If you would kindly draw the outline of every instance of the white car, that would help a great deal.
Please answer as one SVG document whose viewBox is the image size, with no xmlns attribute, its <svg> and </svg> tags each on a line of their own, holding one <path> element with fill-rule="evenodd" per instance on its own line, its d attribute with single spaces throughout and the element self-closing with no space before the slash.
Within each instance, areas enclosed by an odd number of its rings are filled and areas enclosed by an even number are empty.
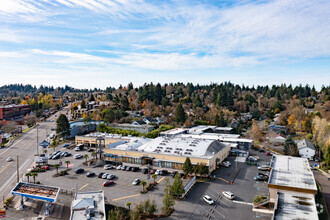
<svg viewBox="0 0 330 220">
<path fill-rule="evenodd" d="M 80 148 L 79 147 L 75 147 L 74 150 L 76 151 L 80 151 Z"/>
<path fill-rule="evenodd" d="M 108 180 L 110 180 L 116 177 L 114 174 L 108 174 L 107 177 Z"/>
<path fill-rule="evenodd" d="M 258 166 L 258 170 L 264 171 L 268 171 L 272 168 L 270 166 L 266 165 L 261 165 L 263 166 Z"/>
<path fill-rule="evenodd" d="M 135 179 L 132 184 L 133 185 L 139 185 L 141 181 L 139 180 L 141 179 Z"/>
<path fill-rule="evenodd" d="M 210 205 L 213 205 L 214 203 L 213 199 L 209 196 L 208 195 L 204 195 L 203 198 L 204 201 Z"/>
<path fill-rule="evenodd" d="M 224 161 L 223 164 L 225 167 L 230 167 L 231 163 L 228 161 Z"/>
<path fill-rule="evenodd" d="M 7 162 L 10 162 L 14 160 L 10 157 L 8 157 L 7 160 Z"/>
<path fill-rule="evenodd" d="M 229 191 L 223 191 L 222 193 L 224 197 L 228 198 L 229 199 L 233 200 L 235 197 L 233 193 Z"/>
<path fill-rule="evenodd" d="M 107 170 L 114 168 L 111 166 L 113 165 L 108 164 L 104 166 L 104 169 Z"/>
<path fill-rule="evenodd" d="M 107 178 L 109 174 L 105 173 L 102 175 L 102 179 L 106 179 Z"/>
<path fill-rule="evenodd" d="M 81 154 L 78 154 L 74 155 L 75 160 L 76 159 L 79 159 L 83 157 L 83 155 Z"/>
<path fill-rule="evenodd" d="M 258 159 L 252 156 L 249 156 L 248 159 L 248 161 L 253 162 L 257 162 L 258 160 Z"/>
<path fill-rule="evenodd" d="M 160 175 L 160 170 L 156 170 L 155 174 L 158 175 Z"/>
<path fill-rule="evenodd" d="M 121 170 L 121 167 L 123 166 L 120 165 L 115 169 L 120 170 Z"/>
</svg>

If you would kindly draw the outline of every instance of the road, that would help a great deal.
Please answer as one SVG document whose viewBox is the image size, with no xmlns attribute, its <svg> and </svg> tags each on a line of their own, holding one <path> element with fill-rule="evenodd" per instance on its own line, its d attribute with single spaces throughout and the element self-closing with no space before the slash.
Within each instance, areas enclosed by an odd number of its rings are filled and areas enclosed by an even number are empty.
<svg viewBox="0 0 330 220">
<path fill-rule="evenodd" d="M 19 159 L 19 172 L 20 180 L 25 179 L 24 175 L 28 169 L 32 167 L 33 163 L 34 155 L 37 154 L 37 132 L 38 136 L 39 143 L 45 139 L 47 134 L 49 135 L 52 131 L 51 132 L 51 128 L 55 128 L 54 115 L 49 117 L 45 122 L 38 123 L 38 128 L 34 128 L 25 133 L 13 143 L 10 147 L 2 148 L 0 150 L 0 196 L 8 197 L 12 189 L 17 182 L 17 172 L 16 174 L 17 166 L 17 155 Z M 11 157 L 15 160 L 11 162 L 6 162 L 8 157 Z M 39 146 L 39 153 L 43 153 L 43 148 Z M 59 113 L 55 114 L 58 115 Z"/>
</svg>

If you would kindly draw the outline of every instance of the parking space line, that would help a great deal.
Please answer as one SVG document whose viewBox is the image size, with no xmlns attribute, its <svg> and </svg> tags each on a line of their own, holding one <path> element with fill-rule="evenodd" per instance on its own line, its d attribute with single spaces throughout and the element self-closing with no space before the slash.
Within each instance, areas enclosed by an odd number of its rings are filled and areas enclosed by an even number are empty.
<svg viewBox="0 0 330 220">
<path fill-rule="evenodd" d="M 81 190 L 87 186 L 89 184 L 86 184 L 79 189 L 80 190 Z"/>
<path fill-rule="evenodd" d="M 11 162 L 5 166 L 0 172 L 1 173 L 13 162 Z"/>
<path fill-rule="evenodd" d="M 243 204 L 248 205 L 252 205 L 250 206 L 254 205 L 251 203 L 240 201 L 233 200 L 234 203 Z"/>
<path fill-rule="evenodd" d="M 166 177 L 162 177 L 159 181 L 156 182 L 159 183 Z"/>
<path fill-rule="evenodd" d="M 216 177 L 216 178 L 221 180 L 227 183 L 231 183 L 230 182 L 222 178 L 218 177 Z"/>
<path fill-rule="evenodd" d="M 111 200 L 113 201 L 117 201 L 122 199 L 134 197 L 142 195 L 140 194 L 136 194 L 134 195 L 128 196 L 115 199 Z"/>
</svg>

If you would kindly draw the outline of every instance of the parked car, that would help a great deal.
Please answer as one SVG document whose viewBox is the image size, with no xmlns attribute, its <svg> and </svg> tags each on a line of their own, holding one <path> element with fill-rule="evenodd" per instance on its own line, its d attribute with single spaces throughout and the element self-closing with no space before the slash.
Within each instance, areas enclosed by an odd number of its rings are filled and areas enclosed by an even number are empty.
<svg viewBox="0 0 330 220">
<path fill-rule="evenodd" d="M 64 157 L 68 157 L 72 155 L 71 153 L 67 152 L 65 152 Z"/>
<path fill-rule="evenodd" d="M 89 148 L 88 147 L 87 152 L 93 152 L 95 150 L 93 148 Z"/>
<path fill-rule="evenodd" d="M 269 156 L 273 155 L 269 152 L 266 152 L 267 157 L 268 156 Z"/>
<path fill-rule="evenodd" d="M 83 168 L 79 168 L 74 171 L 76 172 L 74 173 L 79 174 L 84 172 L 84 169 Z"/>
<path fill-rule="evenodd" d="M 262 149 L 259 149 L 259 152 L 266 152 Z"/>
<path fill-rule="evenodd" d="M 160 175 L 161 171 L 162 170 L 156 170 L 155 173 L 156 175 Z"/>
<path fill-rule="evenodd" d="M 81 154 L 78 154 L 74 155 L 75 160 L 76 159 L 79 159 L 83 157 L 83 155 Z"/>
<path fill-rule="evenodd" d="M 165 176 L 169 173 L 168 172 L 167 170 L 160 170 L 160 175 Z"/>
<path fill-rule="evenodd" d="M 8 157 L 7 160 L 7 162 L 10 162 L 14 160 L 10 157 Z"/>
<path fill-rule="evenodd" d="M 60 153 L 53 155 L 52 158 L 53 160 L 58 159 L 62 156 L 59 156 L 62 154 Z"/>
<path fill-rule="evenodd" d="M 114 179 L 116 176 L 113 174 L 108 174 L 107 177 L 108 180 Z"/>
<path fill-rule="evenodd" d="M 268 171 L 272 168 L 270 166 L 266 165 L 261 165 L 263 166 L 258 166 L 258 170 L 264 171 Z"/>
<path fill-rule="evenodd" d="M 131 171 L 131 167 L 127 166 L 125 170 L 127 171 Z"/>
<path fill-rule="evenodd" d="M 118 165 L 120 166 L 116 166 L 118 167 L 115 169 L 120 170 L 121 170 L 122 165 Z"/>
<path fill-rule="evenodd" d="M 69 147 L 69 144 L 64 144 L 62 147 L 64 148 Z"/>
<path fill-rule="evenodd" d="M 170 175 L 173 179 L 174 178 L 178 172 L 177 171 L 173 171 Z"/>
<path fill-rule="evenodd" d="M 107 163 L 104 167 L 105 170 L 108 170 L 113 168 L 112 165 L 108 164 Z"/>
<path fill-rule="evenodd" d="M 106 179 L 108 175 L 109 174 L 105 173 L 102 175 L 102 179 Z"/>
<path fill-rule="evenodd" d="M 123 165 L 121 166 L 121 170 L 126 170 L 127 167 Z"/>
<path fill-rule="evenodd" d="M 109 186 L 115 183 L 113 182 L 115 181 L 109 180 L 107 181 L 106 181 L 101 185 L 105 186 Z"/>
<path fill-rule="evenodd" d="M 268 176 L 262 175 L 258 175 L 254 177 L 254 180 L 257 181 L 267 181 L 268 180 Z"/>
<path fill-rule="evenodd" d="M 132 171 L 135 172 L 136 172 L 140 169 L 137 167 L 132 167 Z"/>
<path fill-rule="evenodd" d="M 229 199 L 233 200 L 235 197 L 233 193 L 229 191 L 223 191 L 222 193 L 224 197 L 228 198 Z"/>
<path fill-rule="evenodd" d="M 213 199 L 209 196 L 208 195 L 204 195 L 203 198 L 203 199 L 207 204 L 211 205 L 215 204 L 214 203 Z"/>
<path fill-rule="evenodd" d="M 49 170 L 49 166 L 42 166 L 41 169 L 48 170 Z"/>
<path fill-rule="evenodd" d="M 102 178 L 102 177 L 104 173 L 105 172 L 99 172 L 98 174 L 98 178 Z"/>
<path fill-rule="evenodd" d="M 139 180 L 141 179 L 135 179 L 132 184 L 135 185 L 139 185 L 141 181 Z"/>
<path fill-rule="evenodd" d="M 231 163 L 228 161 L 224 161 L 222 162 L 223 166 L 228 167 L 226 168 L 230 167 Z"/>
<path fill-rule="evenodd" d="M 248 161 L 253 162 L 257 162 L 258 160 L 258 159 L 252 156 L 249 156 L 248 159 Z"/>
<path fill-rule="evenodd" d="M 149 173 L 151 174 L 155 174 L 156 170 L 155 169 L 151 169 Z"/>
<path fill-rule="evenodd" d="M 95 176 L 95 173 L 93 172 L 89 172 L 85 175 L 88 177 L 92 177 Z"/>
<path fill-rule="evenodd" d="M 79 147 L 75 147 L 74 150 L 75 151 L 80 151 L 80 148 Z"/>
<path fill-rule="evenodd" d="M 140 171 L 144 174 L 147 174 L 148 172 L 148 168 L 144 168 Z"/>
</svg>

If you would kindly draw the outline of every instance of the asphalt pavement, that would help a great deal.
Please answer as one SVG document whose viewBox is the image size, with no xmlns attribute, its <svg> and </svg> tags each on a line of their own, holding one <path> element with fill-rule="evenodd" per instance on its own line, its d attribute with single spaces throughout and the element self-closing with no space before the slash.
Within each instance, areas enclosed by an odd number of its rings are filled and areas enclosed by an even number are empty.
<svg viewBox="0 0 330 220">
<path fill-rule="evenodd" d="M 0 196 L 9 197 L 11 191 L 17 182 L 17 157 L 18 155 L 19 175 L 20 181 L 28 169 L 32 167 L 35 153 L 37 155 L 37 146 L 39 145 L 37 142 L 37 132 L 38 134 L 38 141 L 39 143 L 45 139 L 47 134 L 49 135 L 52 131 L 50 129 L 55 127 L 54 116 L 51 116 L 48 120 L 44 122 L 38 123 L 38 129 L 35 127 L 25 133 L 20 137 L 9 147 L 1 148 L 0 151 Z M 14 160 L 10 162 L 6 162 L 8 157 L 12 157 Z M 43 152 L 43 148 L 39 146 L 39 154 Z"/>
</svg>

